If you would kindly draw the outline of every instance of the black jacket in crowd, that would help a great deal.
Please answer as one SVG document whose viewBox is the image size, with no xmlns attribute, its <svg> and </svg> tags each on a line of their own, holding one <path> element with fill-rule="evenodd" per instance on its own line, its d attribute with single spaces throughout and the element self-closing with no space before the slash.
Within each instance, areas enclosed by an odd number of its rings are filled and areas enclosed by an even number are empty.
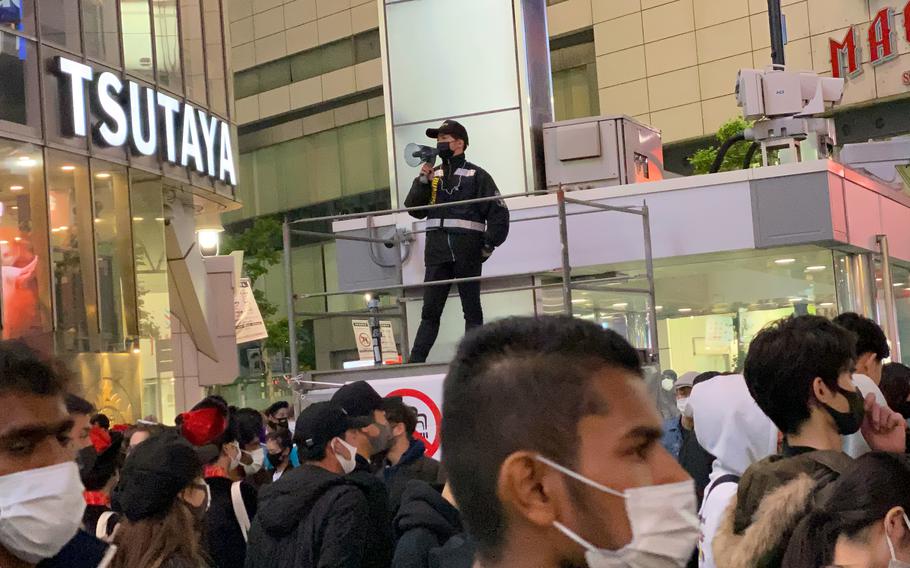
<svg viewBox="0 0 910 568">
<path fill-rule="evenodd" d="M 373 529 L 369 525 L 369 511 L 363 491 L 346 478 L 314 465 L 305 465 L 285 473 L 278 482 L 263 488 L 259 496 L 258 512 L 250 530 L 245 568 L 361 568 L 364 557 L 364 548 L 368 532 Z"/>
<path fill-rule="evenodd" d="M 36 568 L 91 568 L 106 567 L 110 562 L 115 551 L 107 544 L 84 531 L 80 530 L 63 548 L 55 557 L 39 562 Z"/>
<path fill-rule="evenodd" d="M 233 481 L 223 477 L 210 477 L 205 480 L 211 491 L 211 503 L 205 517 L 205 547 L 214 568 L 243 568 L 247 549 L 246 543 L 234 510 L 231 492 Z M 242 482 L 240 486 L 242 496 L 248 516 L 252 520 L 257 510 L 257 497 L 256 490 L 249 482 Z"/>
<path fill-rule="evenodd" d="M 394 465 L 390 464 L 387 459 L 383 460 L 382 466 L 376 475 L 382 478 L 388 488 L 389 496 L 389 509 L 394 517 L 397 513 L 402 501 L 402 496 L 410 480 L 418 480 L 437 487 L 440 491 L 446 482 L 446 475 L 439 461 L 425 456 L 426 446 L 421 440 L 412 439 L 409 448 L 401 457 L 398 463 Z"/>
<path fill-rule="evenodd" d="M 350 482 L 360 488 L 366 498 L 368 510 L 368 521 L 369 527 L 364 548 L 363 568 L 389 568 L 393 553 L 392 518 L 388 506 L 389 495 L 385 484 L 372 473 L 370 463 L 358 454 L 356 458 L 356 468 L 352 473 L 346 476 Z"/>
<path fill-rule="evenodd" d="M 509 211 L 503 200 L 493 200 L 487 202 L 440 208 L 412 211 L 411 215 L 420 219 L 456 219 L 485 224 L 486 229 L 482 232 L 459 228 L 447 228 L 443 230 L 432 230 L 427 233 L 425 256 L 426 265 L 454 262 L 456 255 L 479 256 L 483 246 L 497 247 L 505 242 L 509 231 Z M 464 155 L 454 157 L 435 169 L 439 181 L 434 195 L 432 180 L 425 183 L 415 178 L 404 205 L 409 208 L 463 201 L 480 198 L 499 196 L 499 191 L 491 175 L 476 165 L 466 161 Z"/>
<path fill-rule="evenodd" d="M 458 510 L 445 500 L 438 491 L 425 482 L 413 480 L 408 483 L 403 495 L 400 510 L 394 521 L 396 535 L 398 540 L 392 566 L 396 568 L 428 568 L 432 566 L 440 566 L 442 562 L 447 562 L 446 566 L 469 568 L 473 565 L 473 549 L 467 555 L 453 551 L 460 548 L 464 531 Z M 443 550 L 448 542 L 453 542 L 453 546 Z"/>
</svg>

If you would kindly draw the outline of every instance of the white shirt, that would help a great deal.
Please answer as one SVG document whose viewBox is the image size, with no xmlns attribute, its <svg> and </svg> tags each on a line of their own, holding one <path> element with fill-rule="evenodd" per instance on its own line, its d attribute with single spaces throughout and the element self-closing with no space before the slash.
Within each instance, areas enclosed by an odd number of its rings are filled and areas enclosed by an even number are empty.
<svg viewBox="0 0 910 568">
<path fill-rule="evenodd" d="M 853 382 L 864 398 L 873 393 L 877 403 L 884 407 L 888 406 L 885 398 L 878 385 L 868 376 L 861 374 L 853 374 Z M 860 431 L 852 435 L 843 437 L 843 451 L 851 457 L 855 459 L 871 451 L 871 448 Z"/>
</svg>

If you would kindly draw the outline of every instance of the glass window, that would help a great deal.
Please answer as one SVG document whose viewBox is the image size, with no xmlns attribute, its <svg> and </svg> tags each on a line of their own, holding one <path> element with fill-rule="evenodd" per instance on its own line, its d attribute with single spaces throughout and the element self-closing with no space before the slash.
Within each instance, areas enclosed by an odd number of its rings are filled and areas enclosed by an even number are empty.
<svg viewBox="0 0 910 568">
<path fill-rule="evenodd" d="M 41 132 L 40 103 L 37 56 L 35 43 L 20 37 L 8 33 L 0 32 L 0 82 L 3 86 L 0 90 L 0 121 L 4 122 L 4 129 L 16 131 L 27 135 L 40 136 Z"/>
<path fill-rule="evenodd" d="M 40 33 L 43 41 L 51 42 L 75 52 L 81 52 L 81 47 L 79 23 L 78 2 L 71 0 L 38 0 L 40 13 Z"/>
<path fill-rule="evenodd" d="M 0 1 L 0 28 L 13 29 L 21 31 L 29 34 L 33 34 L 35 29 L 35 20 L 33 0 L 18 0 L 16 1 Z"/>
<path fill-rule="evenodd" d="M 205 43 L 206 69 L 209 98 L 209 108 L 214 111 L 223 115 L 227 114 L 227 98 L 224 51 L 222 32 L 222 18 L 220 0 L 203 0 L 204 15 L 203 20 Z"/>
<path fill-rule="evenodd" d="M 72 135 L 73 119 L 66 110 L 70 103 L 64 98 L 69 92 L 69 84 L 67 79 L 56 73 L 43 73 L 45 102 L 45 132 L 48 139 L 54 142 L 76 149 L 86 150 L 88 142 L 88 137 L 79 137 Z M 53 59 L 59 56 L 68 57 L 65 53 L 45 47 L 43 51 L 43 63 L 44 69 L 52 69 L 55 64 Z M 90 117 L 86 117 L 86 125 L 90 124 Z M 87 112 L 84 107 L 81 112 Z"/>
<path fill-rule="evenodd" d="M 327 73 L 354 65 L 355 60 L 354 53 L 354 43 L 350 37 L 324 46 L 317 51 L 317 55 L 322 63 L 322 69 L 321 73 Z"/>
<path fill-rule="evenodd" d="M 235 95 L 237 99 L 239 99 L 254 95 L 261 92 L 259 84 L 259 77 L 258 70 L 254 69 L 237 73 L 234 75 Z"/>
<path fill-rule="evenodd" d="M 181 22 L 180 29 L 182 36 L 183 65 L 186 84 L 186 93 L 189 98 L 205 106 L 206 98 L 205 57 L 201 18 L 201 9 L 199 0 L 180 0 L 180 18 Z"/>
<path fill-rule="evenodd" d="M 115 67 L 120 67 L 120 54 L 119 31 L 116 0 L 82 0 L 82 11 L 84 43 L 86 55 L 103 61 Z"/>
<path fill-rule="evenodd" d="M 128 180 L 126 168 L 105 162 L 92 160 L 92 181 L 94 216 L 93 222 L 98 285 L 101 350 L 105 352 L 119 352 L 127 350 L 127 340 L 132 338 L 136 331 L 135 288 L 133 277 L 133 253 L 131 239 L 131 223 Z"/>
<path fill-rule="evenodd" d="M 587 65 L 567 69 L 553 73 L 554 110 L 556 120 L 566 120 L 599 115 L 599 95 L 596 76 L 596 65 L 592 63 Z"/>
<path fill-rule="evenodd" d="M 291 72 L 288 60 L 279 60 L 265 65 L 258 68 L 259 84 L 259 93 L 290 84 L 291 80 Z"/>
<path fill-rule="evenodd" d="M 87 160 L 79 156 L 49 150 L 47 162 L 51 260 L 52 264 L 56 330 L 58 344 L 63 350 L 79 352 L 92 350 L 94 337 L 97 331 L 97 321 L 92 321 L 97 313 L 97 305 L 93 274 L 93 260 L 94 254 L 92 241 L 90 195 Z"/>
<path fill-rule="evenodd" d="M 381 56 L 380 37 L 378 29 L 372 31 L 360 34 L 354 37 L 355 43 L 355 51 L 356 63 L 361 63 L 382 57 Z"/>
<path fill-rule="evenodd" d="M 321 51 L 319 48 L 296 54 L 290 58 L 290 63 L 292 79 L 295 82 L 318 76 L 322 73 L 323 65 L 321 59 Z"/>
<path fill-rule="evenodd" d="M 121 0 L 121 16 L 124 59 L 125 72 L 154 80 L 153 58 L 151 36 L 151 26 L 149 5 L 148 0 Z"/>
<path fill-rule="evenodd" d="M 2 255 L 2 338 L 7 339 L 37 335 L 50 329 L 49 265 L 47 257 L 46 202 L 41 149 L 36 146 L 10 141 L 0 141 L 0 233 L 0 251 Z"/>
<path fill-rule="evenodd" d="M 181 65 L 180 44 L 178 31 L 177 0 L 153 0 L 153 7 L 155 20 L 156 54 L 158 81 L 162 86 L 176 92 L 183 92 L 183 79 L 181 75 Z"/>
</svg>

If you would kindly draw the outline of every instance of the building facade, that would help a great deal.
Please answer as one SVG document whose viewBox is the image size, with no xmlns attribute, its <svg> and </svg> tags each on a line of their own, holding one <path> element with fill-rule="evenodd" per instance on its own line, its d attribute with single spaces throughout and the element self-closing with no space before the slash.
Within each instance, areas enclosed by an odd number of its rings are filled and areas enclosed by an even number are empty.
<svg viewBox="0 0 910 568">
<path fill-rule="evenodd" d="M 375 0 L 232 0 L 228 2 L 240 153 L 238 196 L 244 207 L 225 216 L 229 231 L 241 232 L 262 216 L 294 219 L 391 208 L 382 54 L 378 24 L 382 3 Z M 735 96 L 736 72 L 742 68 L 764 68 L 771 64 L 767 0 L 546 0 L 555 120 L 624 113 L 662 130 L 668 170 L 690 173 L 686 158 L 697 148 L 708 145 L 721 124 L 740 115 Z M 910 59 L 910 10 L 903 0 L 782 0 L 788 67 L 847 77 L 844 103 L 834 112 L 840 144 L 910 132 Z M 659 327 L 664 344 L 697 345 L 671 354 L 675 366 L 734 367 L 741 346 L 728 349 L 722 366 L 705 340 L 708 321 L 734 304 L 719 296 L 701 298 L 707 273 L 726 271 L 732 258 L 745 281 L 758 271 L 773 279 L 788 268 L 775 262 L 783 251 L 765 253 L 729 253 L 729 257 L 660 260 L 657 291 L 676 298 L 691 316 L 670 316 L 669 299 Z M 789 297 L 798 297 L 809 287 L 821 285 L 818 306 L 828 313 L 850 306 L 836 299 L 833 251 L 802 248 L 789 251 L 800 267 L 785 292 L 775 291 L 775 304 L 759 295 L 744 304 L 755 312 L 767 308 L 755 322 L 791 312 Z M 295 237 L 292 260 L 295 293 L 338 290 L 335 242 Z M 313 352 L 306 365 L 321 369 L 338 368 L 342 361 L 357 358 L 349 317 L 313 318 L 305 323 Z M 310 313 L 362 310 L 359 296 L 302 299 L 297 310 Z M 285 317 L 284 269 L 278 263 L 257 284 L 278 309 L 277 318 Z M 606 309 L 598 308 L 598 298 L 581 296 L 577 308 L 590 318 L 599 311 L 622 320 L 635 302 L 610 297 Z M 268 398 L 270 386 L 247 364 L 248 383 L 229 393 L 244 401 Z M 445 320 L 451 323 L 451 347 L 460 332 L 456 301 L 447 307 Z M 514 306 L 490 296 L 490 315 L 514 313 Z M 541 297 L 527 299 L 528 313 L 540 313 Z M 434 69 L 433 49 L 428 49 L 427 69 Z M 287 366 L 279 361 L 272 371 L 287 372 Z M 418 301 L 408 310 L 418 314 Z"/>
<path fill-rule="evenodd" d="M 198 308 L 200 297 L 186 279 L 176 283 L 172 267 L 192 276 L 194 259 L 169 267 L 170 251 L 195 240 L 196 219 L 205 214 L 216 221 L 219 213 L 236 207 L 236 145 L 224 15 L 220 0 L 14 0 L 0 3 L 0 247 L 2 254 L 2 338 L 22 339 L 67 361 L 80 378 L 83 394 L 116 421 L 130 421 L 148 415 L 170 420 L 184 396 L 176 394 L 188 372 L 174 354 L 191 354 L 173 342 L 183 334 L 194 344 L 198 338 L 213 357 L 212 343 L 186 330 L 201 326 L 185 317 L 185 330 L 174 311 L 174 293 L 187 293 Z"/>
</svg>

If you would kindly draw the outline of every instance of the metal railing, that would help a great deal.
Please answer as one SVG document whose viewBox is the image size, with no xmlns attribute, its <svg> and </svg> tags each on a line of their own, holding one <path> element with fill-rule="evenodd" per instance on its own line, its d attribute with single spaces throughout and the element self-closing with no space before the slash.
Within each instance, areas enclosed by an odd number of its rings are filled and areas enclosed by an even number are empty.
<svg viewBox="0 0 910 568">
<path fill-rule="evenodd" d="M 625 287 L 610 287 L 611 292 L 646 295 L 648 299 L 648 320 L 647 347 L 652 361 L 657 363 L 659 352 L 654 274 L 649 210 L 645 201 L 641 206 L 614 206 L 567 197 L 567 191 L 561 188 L 554 192 L 541 191 L 474 199 L 424 206 L 290 220 L 286 216 L 283 225 L 284 270 L 288 318 L 291 377 L 300 374 L 297 353 L 296 321 L 299 316 L 314 319 L 342 317 L 374 317 L 379 316 L 401 320 L 401 350 L 404 358 L 408 356 L 407 299 L 400 293 L 397 299 L 397 311 L 390 312 L 388 307 L 377 310 L 329 312 L 297 312 L 296 300 L 353 295 L 405 292 L 435 286 L 449 286 L 456 284 L 541 276 L 541 271 L 505 275 L 458 278 L 425 282 L 418 284 L 403 284 L 403 267 L 406 257 L 402 257 L 402 252 L 413 240 L 415 235 L 438 229 L 396 230 L 393 236 L 385 238 L 372 236 L 374 218 L 390 215 L 421 213 L 458 206 L 540 196 L 556 195 L 556 214 L 513 218 L 509 224 L 538 220 L 558 218 L 561 249 L 561 268 L 557 274 L 561 274 L 561 281 L 557 283 L 539 283 L 495 289 L 487 293 L 498 293 L 556 288 L 561 288 L 565 314 L 572 315 L 572 290 L 604 291 L 595 285 L 614 284 L 644 278 L 647 282 L 647 288 Z M 372 245 L 379 244 L 395 249 L 395 277 L 400 284 L 368 288 L 294 294 L 291 256 L 293 235 L 312 237 L 327 237 Z M 623 213 L 641 216 L 644 245 L 645 274 L 614 277 L 593 277 L 577 276 L 573 281 L 569 242 L 569 217 L 605 212 Z M 349 235 L 302 229 L 297 227 L 309 223 L 346 221 L 366 218 L 370 236 Z M 591 210 L 567 211 L 567 205 L 589 208 Z"/>
</svg>

